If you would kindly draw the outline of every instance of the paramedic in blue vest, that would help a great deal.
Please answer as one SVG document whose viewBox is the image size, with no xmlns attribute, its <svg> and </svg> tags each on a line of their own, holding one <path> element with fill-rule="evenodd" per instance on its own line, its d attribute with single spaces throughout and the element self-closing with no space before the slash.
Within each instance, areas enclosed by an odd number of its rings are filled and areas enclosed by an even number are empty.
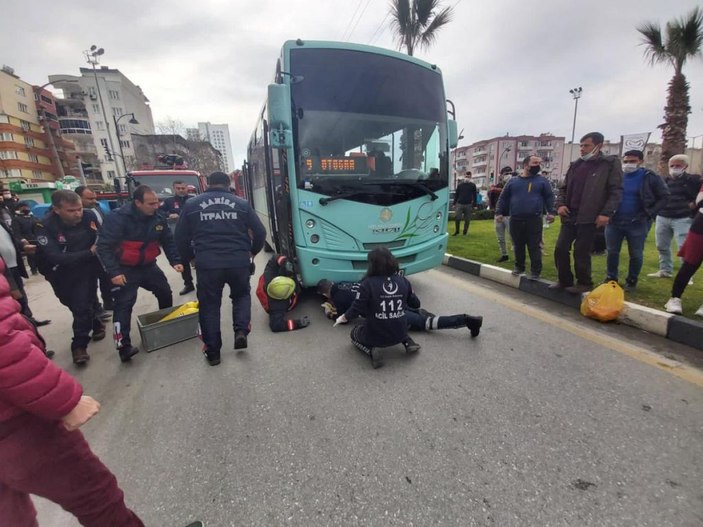
<svg viewBox="0 0 703 527">
<path fill-rule="evenodd" d="M 134 190 L 132 202 L 127 204 L 107 215 L 98 235 L 97 244 L 97 255 L 113 284 L 114 300 L 113 322 L 115 343 L 122 362 L 126 362 L 139 352 L 138 348 L 132 346 L 130 334 L 132 310 L 140 287 L 152 292 L 157 297 L 159 309 L 164 309 L 173 305 L 172 292 L 166 277 L 155 261 L 162 246 L 171 265 L 178 273 L 182 272 L 183 267 L 166 219 L 158 212 L 159 200 L 155 192 L 147 185 L 140 185 Z"/>
<path fill-rule="evenodd" d="M 209 187 L 205 192 L 188 200 L 180 214 L 176 229 L 176 244 L 180 253 L 188 260 L 194 258 L 198 282 L 197 293 L 199 304 L 199 319 L 204 345 L 203 351 L 210 365 L 219 365 L 222 342 L 220 320 L 222 293 L 225 284 L 229 285 L 232 302 L 232 314 L 234 334 L 234 350 L 246 348 L 251 316 L 250 276 L 253 271 L 252 259 L 263 248 L 266 230 L 248 201 L 234 195 L 229 191 L 230 179 L 226 173 L 214 172 L 208 178 Z"/>
<path fill-rule="evenodd" d="M 161 212 L 165 214 L 170 226 L 175 224 L 179 217 L 185 203 L 189 198 L 187 185 L 182 181 L 178 180 L 173 182 L 172 187 L 175 195 L 165 199 L 160 208 Z M 184 268 L 182 273 L 182 277 L 184 282 L 184 287 L 179 293 L 180 297 L 195 290 L 192 273 L 189 261 L 182 259 L 182 264 Z"/>
</svg>

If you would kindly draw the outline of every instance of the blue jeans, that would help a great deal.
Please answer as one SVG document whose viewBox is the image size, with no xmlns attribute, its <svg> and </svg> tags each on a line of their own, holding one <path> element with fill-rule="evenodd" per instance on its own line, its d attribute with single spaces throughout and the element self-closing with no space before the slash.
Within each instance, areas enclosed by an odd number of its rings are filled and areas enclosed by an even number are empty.
<svg viewBox="0 0 703 527">
<path fill-rule="evenodd" d="M 692 222 L 692 218 L 670 218 L 657 216 L 655 229 L 656 245 L 659 255 L 659 269 L 673 275 L 673 264 L 671 248 L 672 237 L 676 242 L 677 248 L 680 248 L 684 241 L 688 232 Z"/>
<path fill-rule="evenodd" d="M 623 240 L 627 240 L 629 259 L 629 266 L 626 281 L 631 284 L 636 284 L 643 264 L 643 252 L 646 239 L 651 226 L 651 220 L 639 219 L 634 221 L 621 221 L 615 220 L 605 227 L 605 236 L 607 251 L 607 279 L 618 281 L 619 258 Z"/>
</svg>

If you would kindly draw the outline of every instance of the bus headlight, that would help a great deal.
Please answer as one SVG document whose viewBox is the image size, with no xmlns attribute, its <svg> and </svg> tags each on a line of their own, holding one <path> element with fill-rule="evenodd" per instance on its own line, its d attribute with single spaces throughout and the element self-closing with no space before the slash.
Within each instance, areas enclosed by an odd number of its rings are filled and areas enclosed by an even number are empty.
<svg viewBox="0 0 703 527">
<path fill-rule="evenodd" d="M 441 228 L 437 225 L 435 225 L 433 229 L 434 234 L 435 233 L 438 233 L 440 229 Z"/>
<path fill-rule="evenodd" d="M 436 215 L 436 220 L 438 220 L 438 221 L 442 219 L 442 212 L 440 211 L 438 211 Z"/>
<path fill-rule="evenodd" d="M 319 235 L 315 234 L 313 234 L 310 239 L 311 242 L 314 243 L 318 243 L 320 238 Z"/>
<path fill-rule="evenodd" d="M 308 219 L 306 222 L 306 227 L 310 229 L 314 228 L 316 224 L 314 220 L 312 219 Z"/>
</svg>

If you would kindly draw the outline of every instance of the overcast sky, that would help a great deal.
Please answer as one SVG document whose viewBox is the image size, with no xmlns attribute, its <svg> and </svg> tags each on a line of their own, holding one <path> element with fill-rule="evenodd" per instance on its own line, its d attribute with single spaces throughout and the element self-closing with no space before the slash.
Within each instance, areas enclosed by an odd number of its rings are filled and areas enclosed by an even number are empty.
<svg viewBox="0 0 703 527">
<path fill-rule="evenodd" d="M 201 121 L 229 124 L 236 166 L 240 166 L 282 44 L 286 39 L 343 40 L 396 49 L 387 15 L 389 0 L 120 0 L 113 2 L 36 0 L 29 2 L 2 0 L 0 10 L 0 62 L 11 66 L 24 81 L 42 85 L 50 74 L 79 74 L 78 68 L 87 66 L 82 52 L 94 44 L 105 49 L 101 64 L 120 70 L 142 88 L 151 102 L 155 123 L 171 117 L 190 127 Z M 443 5 L 454 6 L 454 20 L 442 29 L 433 48 L 415 52 L 418 57 L 438 65 L 444 71 L 446 95 L 455 102 L 460 129 L 464 128 L 462 146 L 508 132 L 512 135 L 550 133 L 571 137 L 574 102 L 568 90 L 581 85 L 584 94 L 579 102 L 576 137 L 597 129 L 616 142 L 621 134 L 651 131 L 654 141 L 659 141 L 667 84 L 674 72 L 667 65 L 648 66 L 635 26 L 644 21 L 664 22 L 687 13 L 701 2 L 694 0 L 597 0 L 587 3 L 562 0 L 444 0 Z M 687 64 L 684 71 L 692 87 L 688 136 L 703 135 L 703 61 L 699 58 Z"/>
</svg>

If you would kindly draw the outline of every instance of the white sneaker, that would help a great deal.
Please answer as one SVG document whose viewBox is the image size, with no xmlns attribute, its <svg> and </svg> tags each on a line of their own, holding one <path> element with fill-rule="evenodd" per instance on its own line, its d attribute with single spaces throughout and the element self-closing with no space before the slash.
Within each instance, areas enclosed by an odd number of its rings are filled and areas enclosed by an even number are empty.
<svg viewBox="0 0 703 527">
<path fill-rule="evenodd" d="M 658 270 L 658 271 L 653 273 L 647 274 L 648 277 L 663 278 L 671 278 L 672 274 L 668 272 L 662 270 Z"/>
<path fill-rule="evenodd" d="M 695 313 L 696 316 L 703 317 L 703 305 L 701 305 L 701 306 Z"/>
<path fill-rule="evenodd" d="M 681 299 L 679 298 L 671 297 L 667 302 L 664 307 L 667 312 L 677 314 L 682 314 L 682 308 Z M 703 314 L 703 308 L 698 310 Z"/>
</svg>

